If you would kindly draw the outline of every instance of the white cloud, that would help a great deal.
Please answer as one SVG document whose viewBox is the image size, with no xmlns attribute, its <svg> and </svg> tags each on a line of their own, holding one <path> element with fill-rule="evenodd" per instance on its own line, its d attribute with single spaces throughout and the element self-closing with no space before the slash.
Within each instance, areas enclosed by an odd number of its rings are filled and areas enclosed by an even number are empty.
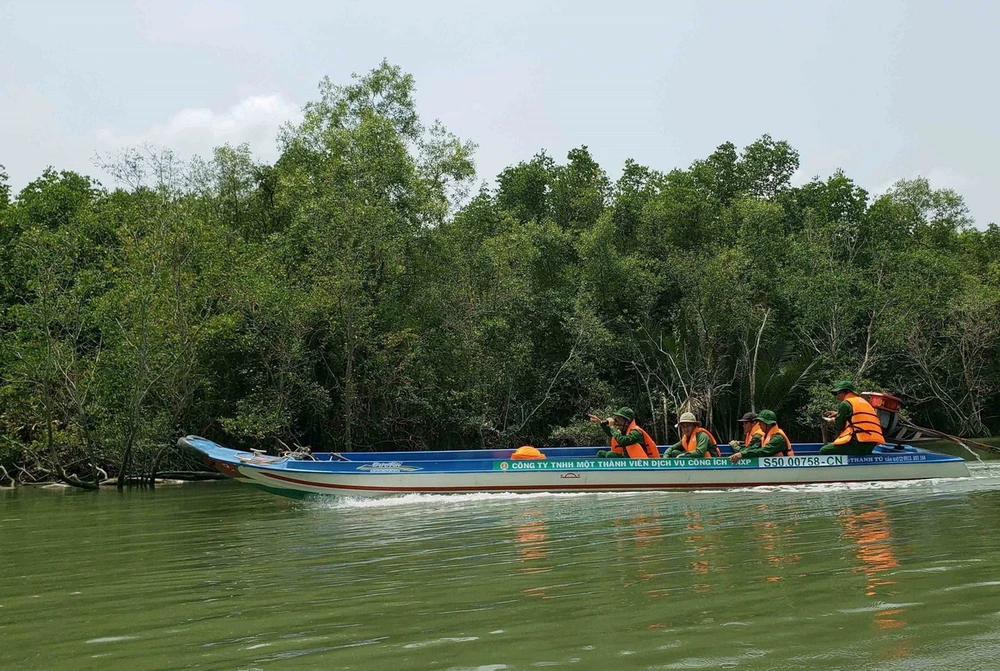
<svg viewBox="0 0 1000 671">
<path fill-rule="evenodd" d="M 301 120 L 301 108 L 279 94 L 250 96 L 222 112 L 206 108 L 190 108 L 179 111 L 162 124 L 156 124 L 144 131 L 136 134 L 122 133 L 110 128 L 99 129 L 96 133 L 97 141 L 108 151 L 148 144 L 172 150 L 180 156 L 209 155 L 215 147 L 228 143 L 235 145 L 247 142 L 255 154 L 266 160 L 273 160 L 277 154 L 276 138 L 280 126 L 289 121 Z"/>
</svg>

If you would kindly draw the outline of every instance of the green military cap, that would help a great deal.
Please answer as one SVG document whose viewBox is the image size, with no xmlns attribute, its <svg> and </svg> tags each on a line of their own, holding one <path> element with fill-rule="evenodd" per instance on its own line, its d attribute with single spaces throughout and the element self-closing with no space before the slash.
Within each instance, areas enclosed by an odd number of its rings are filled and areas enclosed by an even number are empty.
<svg viewBox="0 0 1000 671">
<path fill-rule="evenodd" d="M 757 420 L 765 424 L 769 425 L 773 425 L 777 423 L 776 415 L 773 411 L 764 409 L 757 415 Z"/>
<path fill-rule="evenodd" d="M 853 381 L 846 379 L 836 382 L 836 385 L 831 389 L 831 393 L 835 394 L 839 393 L 843 391 L 854 391 L 854 385 Z"/>
<path fill-rule="evenodd" d="M 635 416 L 634 412 L 631 408 L 627 407 L 623 407 L 613 414 L 623 418 L 630 421 L 634 420 Z"/>
</svg>

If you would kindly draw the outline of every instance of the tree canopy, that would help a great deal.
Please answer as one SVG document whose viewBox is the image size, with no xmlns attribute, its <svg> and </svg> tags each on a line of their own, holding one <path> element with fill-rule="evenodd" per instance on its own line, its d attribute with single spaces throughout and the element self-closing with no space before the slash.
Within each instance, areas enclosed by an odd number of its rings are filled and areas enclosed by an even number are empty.
<svg viewBox="0 0 1000 671">
<path fill-rule="evenodd" d="M 628 161 L 614 182 L 584 145 L 569 152 L 563 163 L 543 151 L 501 172 L 494 186 L 473 191 L 475 145 L 419 118 L 413 77 L 386 63 L 342 86 L 324 79 L 301 121 L 281 132 L 281 157 L 272 165 L 258 163 L 247 146 L 220 146 L 210 158 L 181 162 L 167 150 L 138 147 L 106 165 L 121 185 L 109 190 L 83 174 L 50 169 L 14 195 L 0 166 L 0 467 L 48 473 L 82 487 L 112 473 L 125 486 L 183 459 L 172 447 L 179 434 L 196 433 L 233 446 L 274 450 L 302 444 L 321 450 L 438 449 L 598 442 L 583 413 L 629 404 L 658 441 L 668 441 L 677 412 L 692 409 L 721 437 L 732 437 L 742 412 L 770 407 L 797 439 L 819 438 L 818 412 L 830 404 L 829 382 L 844 377 L 903 396 L 910 416 L 944 431 L 981 435 L 1000 429 L 1000 227 L 975 228 L 960 194 L 920 179 L 904 180 L 876 198 L 841 172 L 794 185 L 800 156 L 789 144 L 766 135 L 741 150 L 728 141 L 688 167 L 663 171 Z"/>
</svg>

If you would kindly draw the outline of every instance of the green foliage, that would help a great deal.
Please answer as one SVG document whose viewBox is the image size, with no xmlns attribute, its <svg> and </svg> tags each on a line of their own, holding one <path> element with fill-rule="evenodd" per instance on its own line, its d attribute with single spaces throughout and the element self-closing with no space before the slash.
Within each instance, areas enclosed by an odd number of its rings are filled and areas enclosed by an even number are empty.
<svg viewBox="0 0 1000 671">
<path fill-rule="evenodd" d="M 8 182 L 9 176 L 1 163 L 0 166 L 0 210 L 4 209 L 9 205 L 10 197 L 10 186 Z"/>
<path fill-rule="evenodd" d="M 25 218 L 28 225 L 42 226 L 52 229 L 69 224 L 80 209 L 90 203 L 98 192 L 98 186 L 89 178 L 70 171 L 57 172 L 51 168 L 47 168 L 41 177 L 28 184 L 17 196 L 18 210 Z"/>
<path fill-rule="evenodd" d="M 497 205 L 517 219 L 523 221 L 541 221 L 549 217 L 552 209 L 551 198 L 551 185 L 554 179 L 555 162 L 542 151 L 531 160 L 506 169 L 498 175 L 497 180 L 499 187 L 497 194 Z"/>
<path fill-rule="evenodd" d="M 342 86 L 324 79 L 300 123 L 282 130 L 278 162 L 260 165 L 246 146 L 218 147 L 210 158 L 181 163 L 167 150 L 128 150 L 107 168 L 126 187 L 108 191 L 85 176 L 49 169 L 13 198 L 0 172 L 0 463 L 90 486 L 104 471 L 124 484 L 143 482 L 160 468 L 185 465 L 171 446 L 182 433 L 199 433 L 224 443 L 276 451 L 299 444 L 322 450 L 459 448 L 604 442 L 599 429 L 583 420 L 585 412 L 629 404 L 659 442 L 671 441 L 676 413 L 695 409 L 720 438 L 736 437 L 736 419 L 748 409 L 772 408 L 794 437 L 819 439 L 817 413 L 830 407 L 829 381 L 846 376 L 905 396 L 910 417 L 946 430 L 979 434 L 1000 429 L 1000 228 L 974 229 L 961 196 L 920 179 L 902 182 L 876 200 L 841 172 L 792 187 L 799 154 L 786 143 L 766 135 L 742 150 L 727 142 L 688 168 L 662 172 L 628 161 L 614 184 L 585 147 L 572 149 L 563 164 L 542 152 L 501 172 L 495 184 L 469 197 L 475 146 L 417 115 L 413 77 L 386 63 Z"/>
</svg>

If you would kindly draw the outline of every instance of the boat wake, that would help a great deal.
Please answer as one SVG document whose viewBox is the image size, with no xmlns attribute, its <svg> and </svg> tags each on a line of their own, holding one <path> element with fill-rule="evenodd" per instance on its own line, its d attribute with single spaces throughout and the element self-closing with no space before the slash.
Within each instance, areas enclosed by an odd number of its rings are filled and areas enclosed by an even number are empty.
<svg viewBox="0 0 1000 671">
<path fill-rule="evenodd" d="M 960 491 L 1000 488 L 1000 461 L 994 462 L 968 463 L 968 469 L 971 477 L 963 478 L 936 478 L 912 480 L 897 480 L 850 482 L 839 482 L 745 487 L 720 490 L 716 489 L 694 490 L 690 493 L 707 494 L 732 493 L 741 491 L 751 493 L 781 492 L 786 493 L 817 493 L 834 492 L 902 490 L 906 489 L 911 490 L 927 489 L 935 491 L 955 490 Z"/>
<path fill-rule="evenodd" d="M 876 491 L 934 486 L 965 481 L 967 479 L 953 478 L 883 481 L 847 482 L 815 483 L 790 485 L 767 485 L 733 488 L 722 490 L 714 489 L 694 490 L 694 493 L 707 494 L 724 492 L 730 494 L 740 491 L 751 493 L 781 492 L 786 493 L 815 493 L 857 491 Z"/>
<path fill-rule="evenodd" d="M 529 493 L 503 492 L 479 492 L 464 494 L 406 494 L 401 496 L 379 497 L 356 497 L 334 498 L 327 500 L 313 500 L 308 503 L 316 507 L 328 509 L 367 509 L 401 507 L 420 505 L 439 505 L 451 507 L 466 504 L 515 502 L 520 503 L 533 500 L 550 500 L 567 499 L 596 496 L 592 493 L 558 493 L 536 492 Z"/>
<path fill-rule="evenodd" d="M 967 467 L 974 477 L 995 477 L 1000 478 L 1000 460 L 996 461 L 982 461 L 978 463 L 968 462 Z"/>
<path fill-rule="evenodd" d="M 647 500 L 653 499 L 683 497 L 693 495 L 731 495 L 735 493 L 756 494 L 773 492 L 811 494 L 833 492 L 864 492 L 894 490 L 961 491 L 1000 488 L 1000 462 L 968 463 L 971 478 L 944 478 L 913 480 L 817 483 L 808 484 L 701 489 L 681 492 L 551 492 L 480 492 L 460 494 L 434 494 L 412 493 L 399 496 L 377 497 L 345 497 L 313 499 L 305 503 L 308 507 L 327 510 L 404 508 L 417 506 L 457 508 L 486 503 L 493 505 L 518 504 L 533 501 L 558 501 L 585 498 L 610 499 L 640 497 Z"/>
</svg>

